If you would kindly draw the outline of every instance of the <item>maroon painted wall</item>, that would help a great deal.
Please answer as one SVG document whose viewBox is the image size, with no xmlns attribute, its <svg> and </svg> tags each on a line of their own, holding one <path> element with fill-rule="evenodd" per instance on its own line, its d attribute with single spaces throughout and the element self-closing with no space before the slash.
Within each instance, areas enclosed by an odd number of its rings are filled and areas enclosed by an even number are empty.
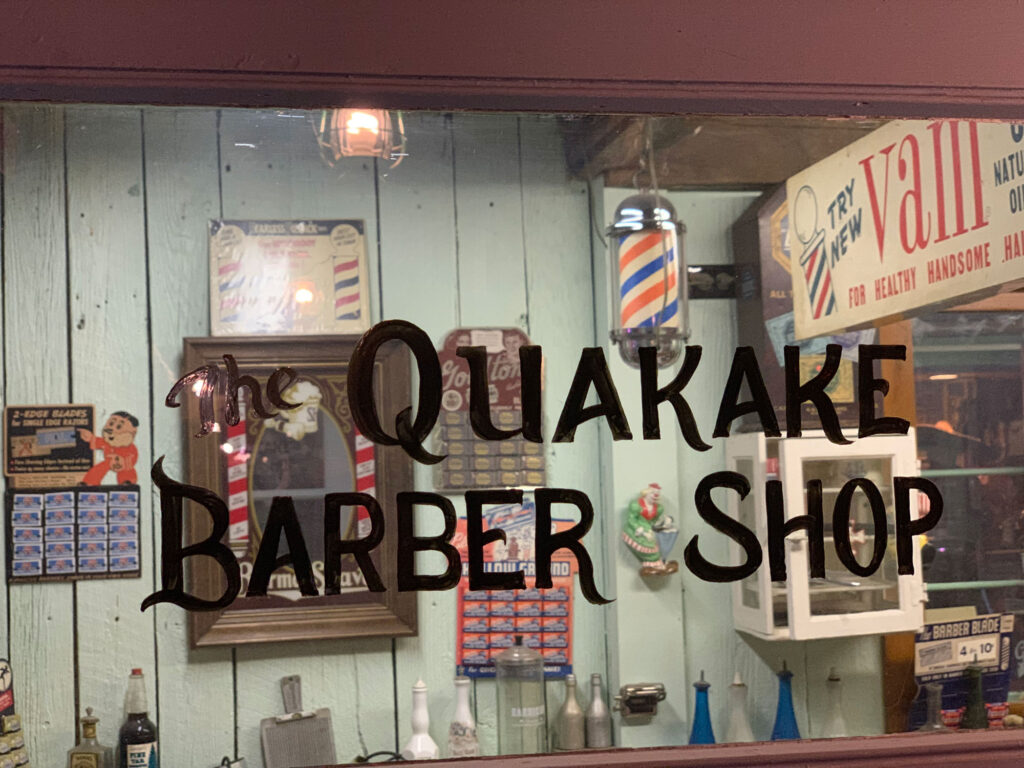
<svg viewBox="0 0 1024 768">
<path fill-rule="evenodd" d="M 664 111 L 932 116 L 936 114 L 1013 117 L 1024 115 L 1024 69 L 1019 64 L 1019 34 L 1024 8 L 1017 0 L 829 0 L 748 3 L 744 0 L 568 0 L 451 0 L 439 4 L 414 0 L 266 0 L 178 1 L 97 0 L 91 3 L 41 3 L 36 0 L 8 0 L 0 27 L 0 98 L 309 106 L 357 102 L 401 107 Z"/>
</svg>

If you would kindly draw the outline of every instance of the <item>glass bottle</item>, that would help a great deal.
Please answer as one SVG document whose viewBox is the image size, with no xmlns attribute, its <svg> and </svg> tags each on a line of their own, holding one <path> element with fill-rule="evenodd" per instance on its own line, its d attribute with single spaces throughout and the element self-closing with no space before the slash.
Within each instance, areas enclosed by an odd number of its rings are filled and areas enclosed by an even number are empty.
<svg viewBox="0 0 1024 768">
<path fill-rule="evenodd" d="M 456 706 L 454 716 L 449 728 L 448 743 L 448 757 L 474 757 L 479 755 L 479 744 L 476 732 L 475 722 L 471 713 L 469 693 L 470 685 L 470 678 L 463 676 L 457 676 L 454 681 L 456 697 Z"/>
<path fill-rule="evenodd" d="M 942 716 L 942 699 L 943 687 L 942 683 L 936 682 L 923 684 L 926 695 L 927 714 L 925 723 L 917 729 L 918 731 L 929 732 L 939 732 L 948 730 L 947 726 L 944 724 Z"/>
<path fill-rule="evenodd" d="M 532 754 L 544 752 L 547 745 L 543 661 L 540 653 L 524 645 L 522 636 L 516 634 L 513 645 L 495 657 L 497 687 L 498 723 L 498 750 L 500 755 L 521 754 Z"/>
<path fill-rule="evenodd" d="M 833 738 L 850 736 L 848 730 L 842 710 L 842 682 L 833 666 L 826 682 L 828 701 L 828 709 L 822 734 L 822 738 Z"/>
<path fill-rule="evenodd" d="M 582 749 L 586 746 L 585 733 L 585 719 L 584 712 L 578 701 L 576 680 L 574 674 L 568 674 L 565 678 L 565 699 L 557 715 L 554 726 L 554 734 L 553 745 L 555 750 L 577 750 Z"/>
<path fill-rule="evenodd" d="M 605 701 L 602 689 L 602 678 L 600 673 L 592 673 L 591 678 L 591 699 L 585 714 L 586 748 L 608 748 L 612 746 L 611 733 L 611 719 L 610 712 Z"/>
<path fill-rule="evenodd" d="M 126 719 L 119 731 L 118 768 L 159 768 L 157 727 L 148 717 L 148 711 L 144 679 L 141 668 L 134 668 L 130 676 L 125 701 Z"/>
<path fill-rule="evenodd" d="M 407 760 L 435 759 L 439 758 L 439 749 L 429 733 L 429 713 L 427 705 L 427 685 L 419 678 L 412 688 L 412 706 L 411 717 L 412 735 L 401 752 L 401 756 Z"/>
<path fill-rule="evenodd" d="M 986 729 L 988 725 L 987 711 L 986 711 L 982 686 L 981 671 L 980 667 L 971 665 L 964 670 L 964 675 L 966 682 L 967 698 L 966 707 L 961 722 L 961 729 Z"/>
<path fill-rule="evenodd" d="M 688 744 L 715 744 L 709 709 L 708 691 L 711 686 L 704 680 L 704 673 L 702 669 L 700 680 L 693 684 L 696 691 L 695 700 L 694 718 Z"/>
<path fill-rule="evenodd" d="M 755 741 L 750 724 L 747 707 L 748 691 L 747 686 L 743 683 L 738 672 L 736 672 L 729 693 L 728 722 L 725 737 L 725 741 L 730 743 L 751 742 Z"/>
<path fill-rule="evenodd" d="M 68 768 L 113 768 L 113 751 L 111 747 L 102 745 L 97 741 L 96 730 L 98 719 L 92 715 L 93 709 L 89 706 L 86 710 L 86 716 L 81 718 L 82 737 L 78 744 L 68 751 Z"/>
<path fill-rule="evenodd" d="M 782 670 L 778 672 L 779 684 L 779 693 L 776 716 L 771 736 L 771 741 L 793 739 L 799 739 L 800 735 L 794 712 L 791 685 L 793 674 L 788 668 L 784 660 Z"/>
</svg>

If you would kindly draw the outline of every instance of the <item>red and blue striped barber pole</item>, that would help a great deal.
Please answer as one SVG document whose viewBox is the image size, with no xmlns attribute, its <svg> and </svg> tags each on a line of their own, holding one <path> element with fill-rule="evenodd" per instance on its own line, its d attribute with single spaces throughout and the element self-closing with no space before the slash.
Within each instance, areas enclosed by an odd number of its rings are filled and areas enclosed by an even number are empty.
<svg viewBox="0 0 1024 768">
<path fill-rule="evenodd" d="M 241 252 L 233 252 L 224 257 L 223 255 L 218 261 L 218 274 L 219 318 L 221 323 L 230 323 L 237 322 L 240 318 L 243 305 L 243 294 L 242 289 L 245 283 L 245 277 L 242 270 Z"/>
<path fill-rule="evenodd" d="M 375 496 L 376 492 L 375 483 L 375 455 L 373 442 L 356 431 L 355 438 L 355 458 L 356 464 L 355 471 L 356 479 L 355 486 L 357 492 L 364 493 Z M 368 512 L 360 506 L 356 511 L 357 517 L 357 534 L 361 539 L 370 533 L 371 523 Z"/>
<path fill-rule="evenodd" d="M 680 322 L 678 283 L 678 236 L 673 228 L 654 231 L 648 230 L 621 235 L 619 239 L 620 322 L 622 328 L 664 327 L 679 328 Z"/>
<path fill-rule="evenodd" d="M 227 461 L 229 524 L 229 545 L 239 558 L 243 557 L 247 551 L 249 540 L 249 502 L 248 465 L 249 455 L 247 449 L 246 426 L 246 404 L 241 398 L 239 402 L 240 416 L 239 423 L 233 426 L 227 425 L 227 442 L 232 448 L 226 456 Z"/>
<path fill-rule="evenodd" d="M 360 318 L 359 256 L 342 255 L 334 257 L 334 277 L 335 319 L 356 320 Z"/>
<path fill-rule="evenodd" d="M 818 238 L 801 253 L 800 262 L 801 268 L 804 272 L 812 314 L 814 319 L 830 314 L 837 309 L 830 269 L 827 264 L 827 254 L 824 241 L 824 232 L 821 232 Z"/>
</svg>

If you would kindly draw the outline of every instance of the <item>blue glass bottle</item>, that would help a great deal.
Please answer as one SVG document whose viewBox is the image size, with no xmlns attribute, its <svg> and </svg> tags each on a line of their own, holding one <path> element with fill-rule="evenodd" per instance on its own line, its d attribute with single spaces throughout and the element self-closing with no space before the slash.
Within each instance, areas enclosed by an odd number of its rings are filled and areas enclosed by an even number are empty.
<svg viewBox="0 0 1024 768">
<path fill-rule="evenodd" d="M 694 683 L 696 694 L 693 724 L 688 744 L 716 744 L 713 732 L 709 711 L 708 690 L 711 685 L 704 680 L 704 671 L 701 669 L 701 676 L 699 681 Z"/>
<path fill-rule="evenodd" d="M 787 667 L 784 660 L 782 670 L 778 672 L 779 684 L 779 694 L 776 717 L 771 736 L 771 741 L 801 738 L 795 716 L 792 698 L 791 681 L 793 674 Z"/>
</svg>

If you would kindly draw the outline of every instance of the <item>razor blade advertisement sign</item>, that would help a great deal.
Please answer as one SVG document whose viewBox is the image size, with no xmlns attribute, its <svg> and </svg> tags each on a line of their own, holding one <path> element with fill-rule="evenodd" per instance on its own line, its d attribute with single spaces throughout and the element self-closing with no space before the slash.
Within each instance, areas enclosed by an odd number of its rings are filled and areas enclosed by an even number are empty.
<svg viewBox="0 0 1024 768">
<path fill-rule="evenodd" d="M 484 572 L 506 572 L 523 571 L 528 587 L 523 590 L 468 591 L 466 518 L 459 519 L 453 544 L 461 553 L 464 573 L 458 587 L 456 642 L 456 674 L 477 678 L 495 677 L 494 658 L 513 645 L 516 634 L 522 636 L 524 645 L 534 648 L 543 656 L 545 677 L 562 677 L 572 672 L 573 599 L 575 560 L 567 550 L 560 550 L 551 558 L 552 586 L 547 589 L 537 589 L 531 586 L 535 571 L 534 546 L 535 509 L 532 500 L 521 504 L 497 506 L 484 513 L 484 530 L 496 527 L 506 531 L 506 541 L 493 543 L 485 549 Z M 573 521 L 554 519 L 551 524 L 559 531 L 572 527 Z"/>
<path fill-rule="evenodd" d="M 1010 644 L 1014 621 L 1013 614 L 993 614 L 963 620 L 927 624 L 915 637 L 915 675 L 921 683 L 959 677 L 968 666 L 980 667 L 984 670 L 1003 673 L 1010 669 Z"/>
<path fill-rule="evenodd" d="M 9 406 L 4 409 L 4 474 L 11 478 L 17 487 L 65 484 L 72 485 L 80 482 L 93 465 L 93 449 L 86 438 L 93 426 L 95 409 L 92 405 L 70 404 L 53 405 L 25 405 Z"/>
<path fill-rule="evenodd" d="M 994 293 L 1001 284 L 1024 279 L 1024 125 L 960 120 L 894 121 L 787 180 L 786 188 L 790 214 L 789 238 L 796 338 L 803 339 L 894 321 L 919 314 L 933 305 L 953 305 Z"/>
</svg>

